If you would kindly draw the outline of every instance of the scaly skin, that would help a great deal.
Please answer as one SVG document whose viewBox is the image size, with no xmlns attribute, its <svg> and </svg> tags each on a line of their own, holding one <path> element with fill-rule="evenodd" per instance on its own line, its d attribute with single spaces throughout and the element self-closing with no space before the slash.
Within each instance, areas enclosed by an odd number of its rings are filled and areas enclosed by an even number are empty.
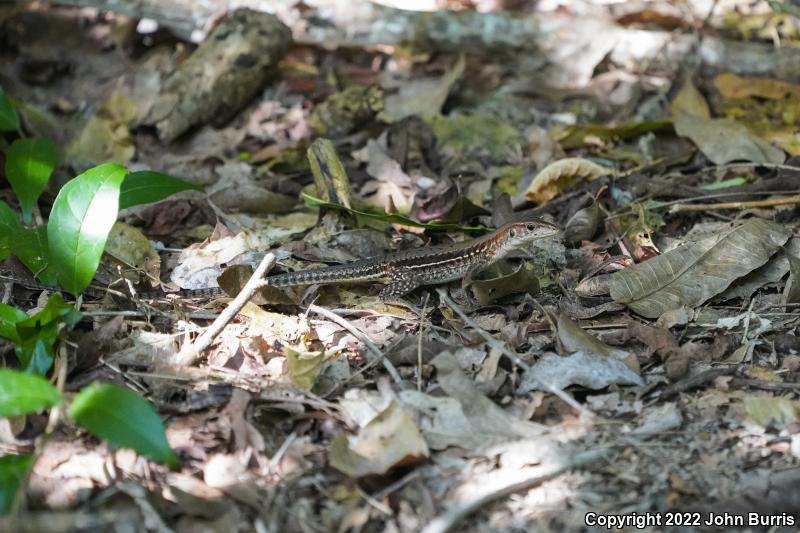
<svg viewBox="0 0 800 533">
<path fill-rule="evenodd" d="M 304 285 L 377 281 L 386 283 L 386 287 L 380 292 L 380 297 L 385 300 L 395 301 L 420 286 L 438 284 L 469 277 L 493 264 L 515 250 L 533 241 L 553 237 L 559 233 L 557 227 L 541 219 L 533 219 L 524 221 L 508 223 L 492 233 L 477 239 L 463 243 L 435 246 L 390 253 L 340 265 L 268 276 L 266 280 L 270 286 L 281 287 Z M 173 294 L 188 298 L 213 297 L 224 293 L 218 288 L 183 290 Z M 142 299 L 164 296 L 162 292 L 144 292 L 137 295 Z M 21 283 L 26 286 L 48 290 L 59 289 L 36 284 Z"/>
<path fill-rule="evenodd" d="M 557 227 L 543 220 L 537 219 L 507 224 L 487 236 L 464 243 L 436 246 L 391 253 L 336 266 L 281 274 L 265 278 L 270 286 L 281 287 L 301 285 L 373 281 L 382 281 L 388 283 L 379 296 L 385 300 L 396 300 L 420 286 L 444 283 L 469 276 L 482 270 L 506 256 L 513 251 L 535 240 L 553 237 L 559 233 Z"/>
</svg>

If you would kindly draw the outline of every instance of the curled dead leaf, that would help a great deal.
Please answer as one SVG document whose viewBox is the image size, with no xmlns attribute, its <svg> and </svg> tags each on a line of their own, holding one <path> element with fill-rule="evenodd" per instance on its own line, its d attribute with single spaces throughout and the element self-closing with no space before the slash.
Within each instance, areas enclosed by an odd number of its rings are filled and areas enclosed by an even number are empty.
<svg viewBox="0 0 800 533">
<path fill-rule="evenodd" d="M 616 173 L 613 170 L 582 158 L 567 158 L 552 163 L 540 171 L 534 179 L 525 194 L 527 199 L 536 203 L 545 204 L 567 189 L 582 181 L 592 181 L 602 176 Z"/>
</svg>

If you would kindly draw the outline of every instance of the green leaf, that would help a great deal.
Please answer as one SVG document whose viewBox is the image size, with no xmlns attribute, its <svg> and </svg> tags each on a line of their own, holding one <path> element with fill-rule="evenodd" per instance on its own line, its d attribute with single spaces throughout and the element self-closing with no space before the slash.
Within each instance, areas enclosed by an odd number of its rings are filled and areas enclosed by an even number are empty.
<svg viewBox="0 0 800 533">
<path fill-rule="evenodd" d="M 302 197 L 306 204 L 315 207 L 322 207 L 350 213 L 356 216 L 378 221 L 388 224 L 400 224 L 412 227 L 424 228 L 430 230 L 473 231 L 486 231 L 486 227 L 474 227 L 462 226 L 457 224 L 435 223 L 422 223 L 401 215 L 395 214 L 385 214 L 361 211 L 345 207 L 341 205 L 327 202 L 307 194 L 303 193 Z"/>
<path fill-rule="evenodd" d="M 74 399 L 69 413 L 72 418 L 95 435 L 118 447 L 132 448 L 138 452 L 155 460 L 166 464 L 171 468 L 177 468 L 177 458 L 173 450 L 169 446 L 162 421 L 150 403 L 132 391 L 118 386 L 117 385 L 92 385 L 82 390 Z"/>
<path fill-rule="evenodd" d="M 11 240 L 12 253 L 35 275 L 38 280 L 47 285 L 57 285 L 59 281 L 56 270 L 51 268 L 50 253 L 48 245 L 47 226 L 40 226 L 32 229 L 22 228 Z"/>
<path fill-rule="evenodd" d="M 36 335 L 41 327 L 54 323 L 64 322 L 71 327 L 78 323 L 82 316 L 72 305 L 64 301 L 60 293 L 54 293 L 49 298 L 45 307 L 34 315 L 25 319 L 17 324 L 17 330 L 23 339 Z"/>
<path fill-rule="evenodd" d="M 9 305 L 4 304 L 0 304 L 0 337 L 16 343 L 21 342 L 16 329 L 16 324 L 24 320 L 28 319 L 28 315 L 21 310 Z"/>
<path fill-rule="evenodd" d="M 201 187 L 180 179 L 154 171 L 139 171 L 128 174 L 123 181 L 120 191 L 119 208 L 124 209 L 132 206 L 156 202 L 182 191 L 188 190 L 203 191 Z"/>
<path fill-rule="evenodd" d="M 13 105 L 1 87 L 0 88 L 0 131 L 18 131 L 20 128 L 20 124 L 19 117 Z"/>
<path fill-rule="evenodd" d="M 0 417 L 6 417 L 24 415 L 37 412 L 61 404 L 63 400 L 61 393 L 44 378 L 38 375 L 9 370 L 0 370 Z"/>
<path fill-rule="evenodd" d="M 65 185 L 58 194 L 53 206 L 47 228 L 50 257 L 61 286 L 76 296 L 89 285 L 98 267 L 108 235 L 116 219 L 118 211 L 120 186 L 127 172 L 124 166 L 112 163 L 107 163 L 93 168 L 76 177 Z"/>
<path fill-rule="evenodd" d="M 0 200 L 0 260 L 3 260 L 11 254 L 13 250 L 12 242 L 15 235 L 22 233 L 23 228 L 13 210 L 4 202 Z"/>
<path fill-rule="evenodd" d="M 34 455 L 6 455 L 0 458 L 0 514 L 6 514 L 11 510 L 22 482 L 27 477 L 28 473 L 33 465 L 34 459 Z"/>
<path fill-rule="evenodd" d="M 32 317 L 28 317 L 16 323 L 16 331 L 19 339 L 15 347 L 15 352 L 22 368 L 26 372 L 42 374 L 46 373 L 52 365 L 54 356 L 53 350 L 59 335 L 61 323 L 72 327 L 79 321 L 82 315 L 71 305 L 66 303 L 58 292 L 49 297 L 46 307 Z"/>
<path fill-rule="evenodd" d="M 23 215 L 23 223 L 30 223 L 33 209 L 39 197 L 44 190 L 56 165 L 57 159 L 57 150 L 55 144 L 47 138 L 28 138 L 15 140 L 6 152 L 5 174 L 19 200 Z"/>
</svg>

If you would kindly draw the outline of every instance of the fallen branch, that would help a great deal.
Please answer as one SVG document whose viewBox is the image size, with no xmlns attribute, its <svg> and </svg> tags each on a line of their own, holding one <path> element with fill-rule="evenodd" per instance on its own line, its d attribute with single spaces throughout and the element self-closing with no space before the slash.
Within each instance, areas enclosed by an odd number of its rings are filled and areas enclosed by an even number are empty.
<svg viewBox="0 0 800 533">
<path fill-rule="evenodd" d="M 272 253 L 267 253 L 251 277 L 236 297 L 230 302 L 228 306 L 206 330 L 192 343 L 183 347 L 176 357 L 176 365 L 191 365 L 195 363 L 202 352 L 210 346 L 215 338 L 246 304 L 258 290 L 266 285 L 264 277 L 274 263 L 275 257 Z"/>
<path fill-rule="evenodd" d="M 489 493 L 475 498 L 460 505 L 448 511 L 434 519 L 423 529 L 421 533 L 445 533 L 451 530 L 468 516 L 479 510 L 488 504 L 498 499 L 506 497 L 514 493 L 529 489 L 542 484 L 571 470 L 585 467 L 589 465 L 608 458 L 611 449 L 605 448 L 586 451 L 577 455 L 566 463 L 555 466 L 550 466 L 551 470 L 511 484 Z M 541 470 L 548 470 L 547 465 Z"/>
<path fill-rule="evenodd" d="M 397 370 L 391 362 L 384 355 L 376 345 L 362 332 L 348 321 L 329 310 L 325 309 L 314 304 L 308 306 L 308 310 L 324 317 L 339 325 L 344 328 L 364 344 L 368 351 L 372 356 L 371 365 L 379 360 L 395 382 L 399 384 L 403 381 Z"/>
</svg>

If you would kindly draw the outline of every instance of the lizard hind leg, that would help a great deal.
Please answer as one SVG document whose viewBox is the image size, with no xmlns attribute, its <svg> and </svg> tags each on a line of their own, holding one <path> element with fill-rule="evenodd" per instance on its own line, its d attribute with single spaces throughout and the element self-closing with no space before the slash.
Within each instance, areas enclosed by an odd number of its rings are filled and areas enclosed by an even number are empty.
<svg viewBox="0 0 800 533">
<path fill-rule="evenodd" d="M 421 285 L 416 279 L 406 276 L 394 278 L 382 290 L 378 296 L 384 301 L 397 301 L 407 294 Z"/>
</svg>

